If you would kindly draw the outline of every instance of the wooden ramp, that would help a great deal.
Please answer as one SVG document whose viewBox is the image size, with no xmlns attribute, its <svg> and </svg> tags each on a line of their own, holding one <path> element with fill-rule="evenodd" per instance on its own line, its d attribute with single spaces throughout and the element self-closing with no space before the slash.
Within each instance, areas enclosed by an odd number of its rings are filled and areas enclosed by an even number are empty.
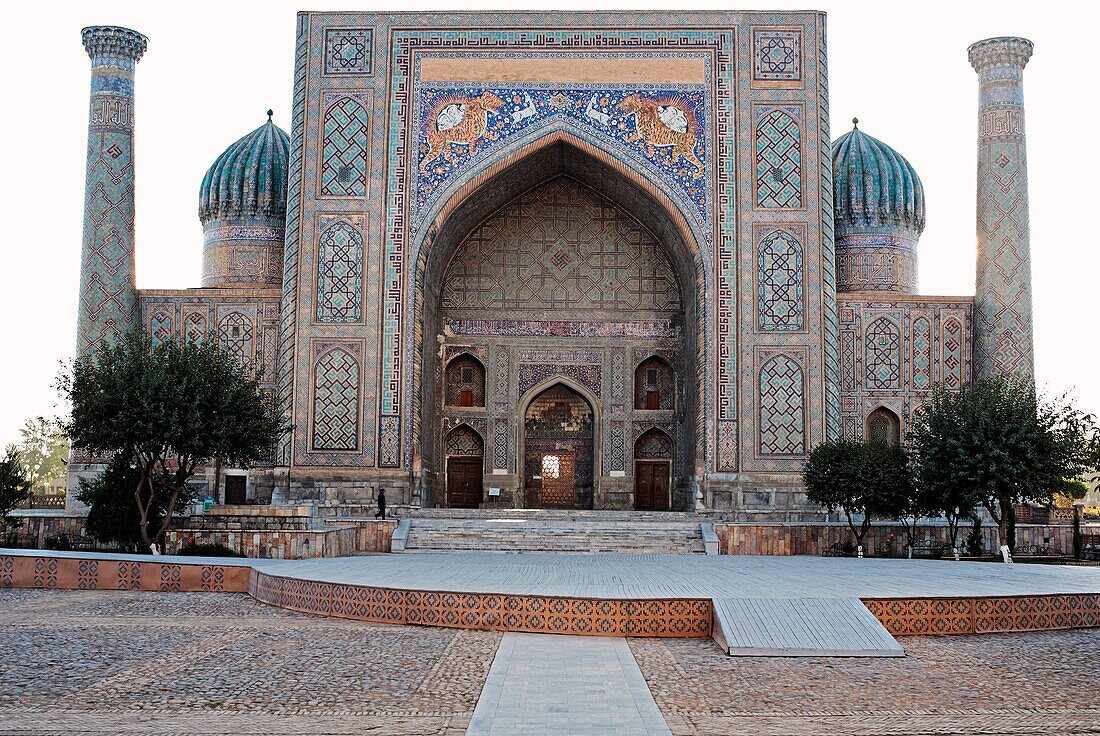
<svg viewBox="0 0 1100 736">
<path fill-rule="evenodd" d="M 785 656 L 798 657 L 821 656 L 878 657 L 903 657 L 904 650 L 859 599 L 854 598 L 713 598 L 714 616 L 713 637 L 730 656 Z"/>
</svg>

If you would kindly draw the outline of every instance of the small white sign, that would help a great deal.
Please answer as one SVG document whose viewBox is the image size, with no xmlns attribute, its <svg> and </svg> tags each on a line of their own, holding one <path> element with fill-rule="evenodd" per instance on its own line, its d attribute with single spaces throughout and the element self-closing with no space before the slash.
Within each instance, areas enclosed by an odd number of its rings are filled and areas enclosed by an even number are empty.
<svg viewBox="0 0 1100 736">
<path fill-rule="evenodd" d="M 492 472 L 493 475 L 505 475 L 508 473 L 507 469 L 498 468 L 494 468 Z"/>
<path fill-rule="evenodd" d="M 617 470 L 613 470 L 609 472 L 611 477 L 625 477 L 625 471 Z"/>
<path fill-rule="evenodd" d="M 500 488 L 494 487 L 490 487 L 488 490 L 488 496 L 500 496 Z"/>
</svg>

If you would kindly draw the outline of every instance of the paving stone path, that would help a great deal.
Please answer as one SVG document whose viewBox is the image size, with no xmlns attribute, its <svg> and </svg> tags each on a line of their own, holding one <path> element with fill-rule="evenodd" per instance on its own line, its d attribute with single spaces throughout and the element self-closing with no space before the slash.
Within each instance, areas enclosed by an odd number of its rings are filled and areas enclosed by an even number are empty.
<svg viewBox="0 0 1100 736">
<path fill-rule="evenodd" d="M 1069 631 L 978 636 L 902 637 L 906 658 L 734 658 L 723 655 L 717 646 L 702 640 L 630 639 L 630 647 L 671 730 L 677 736 L 794 736 L 827 734 L 868 736 L 942 734 L 1100 734 L 1100 710 L 1091 681 L 1100 671 L 1100 637 L 1095 630 Z"/>
<path fill-rule="evenodd" d="M 538 644 L 505 650 L 501 633 L 381 625 L 310 616 L 265 606 L 241 594 L 0 590 L 0 735 L 117 734 L 224 736 L 345 734 L 462 736 L 491 699 L 493 661 L 512 660 L 515 674 L 527 672 L 517 698 L 501 689 L 496 701 L 502 713 L 521 701 L 523 714 L 514 732 L 502 727 L 492 733 L 569 734 L 559 723 L 601 710 L 601 717 L 623 720 L 614 736 L 630 735 L 627 701 L 645 701 L 645 684 L 669 731 L 676 736 L 836 734 L 842 736 L 981 734 L 1100 734 L 1100 708 L 1093 685 L 1100 670 L 1100 649 L 1096 630 L 962 637 L 905 637 L 905 659 L 730 658 L 710 640 L 601 639 L 507 634 Z M 542 717 L 549 731 L 519 725 Z M 648 725 L 659 728 L 650 710 Z"/>
<path fill-rule="evenodd" d="M 543 735 L 612 736 L 671 736 L 625 640 L 621 638 L 526 634 L 509 632 L 502 639 L 468 731 L 469 736 L 539 736 Z"/>
</svg>

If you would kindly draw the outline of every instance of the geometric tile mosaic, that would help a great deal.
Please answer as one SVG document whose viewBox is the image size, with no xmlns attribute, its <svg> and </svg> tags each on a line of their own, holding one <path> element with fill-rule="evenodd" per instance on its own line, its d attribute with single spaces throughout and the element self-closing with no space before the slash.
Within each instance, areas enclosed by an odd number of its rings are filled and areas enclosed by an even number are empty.
<svg viewBox="0 0 1100 736">
<path fill-rule="evenodd" d="M 778 354 L 763 364 L 759 376 L 759 451 L 761 455 L 803 455 L 806 451 L 804 381 L 802 368 L 796 360 L 784 354 Z"/>
<path fill-rule="evenodd" d="M 314 370 L 312 449 L 319 451 L 356 451 L 358 447 L 360 366 L 354 355 L 339 347 L 335 347 L 322 354 L 316 363 Z"/>
<path fill-rule="evenodd" d="M 364 247 L 362 233 L 349 222 L 339 220 L 323 230 L 318 237 L 317 256 L 316 319 L 317 323 L 356 323 L 362 321 L 362 304 Z"/>
<path fill-rule="evenodd" d="M 802 28 L 782 28 L 754 27 L 752 31 L 753 51 L 753 83 L 761 82 L 785 84 L 800 81 L 802 74 Z"/>
<path fill-rule="evenodd" d="M 372 39 L 373 31 L 369 28 L 333 28 L 325 30 L 324 43 L 324 74 L 329 75 L 368 75 L 372 73 L 373 49 Z"/>
<path fill-rule="evenodd" d="M 779 109 L 772 106 L 756 106 L 757 115 L 764 113 L 757 125 L 755 135 L 756 157 L 756 203 L 758 207 L 769 209 L 802 208 L 802 171 L 801 130 L 795 116 L 801 117 L 801 109 L 797 106 L 785 106 Z"/>
<path fill-rule="evenodd" d="M 782 230 L 775 230 L 765 237 L 759 244 L 757 287 L 758 328 L 763 331 L 801 331 L 803 327 L 803 253 L 802 246 L 793 235 Z"/>
<path fill-rule="evenodd" d="M 882 389 L 900 389 L 901 377 L 901 337 L 897 326 L 886 317 L 875 319 L 868 327 L 865 334 L 865 352 L 864 356 L 866 381 L 866 387 L 871 390 Z"/>
<path fill-rule="evenodd" d="M 369 116 L 370 95 L 365 93 L 326 93 L 326 101 L 335 98 L 324 112 L 319 192 L 320 196 L 345 197 L 365 197 L 368 172 L 370 135 Z"/>
</svg>

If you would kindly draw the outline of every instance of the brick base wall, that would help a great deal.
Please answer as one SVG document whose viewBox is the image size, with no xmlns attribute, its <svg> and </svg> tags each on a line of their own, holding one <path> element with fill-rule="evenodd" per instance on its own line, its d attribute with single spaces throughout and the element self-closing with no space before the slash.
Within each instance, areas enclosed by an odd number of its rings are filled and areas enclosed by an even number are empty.
<svg viewBox="0 0 1100 736">
<path fill-rule="evenodd" d="M 165 554 L 175 554 L 190 541 L 196 544 L 221 544 L 247 557 L 267 559 L 308 559 L 351 555 L 357 551 L 356 540 L 356 528 L 351 525 L 339 525 L 313 530 L 269 531 L 249 531 L 176 529 L 167 533 L 165 543 Z"/>
<path fill-rule="evenodd" d="M 855 542 L 847 523 L 789 524 L 718 524 L 714 526 L 722 554 L 775 555 L 822 555 L 835 545 L 850 541 Z M 1073 554 L 1072 527 L 1054 526 L 1018 525 L 1016 529 L 1017 547 L 1032 546 L 1049 546 L 1054 554 Z M 865 555 L 905 557 L 907 540 L 903 526 L 894 524 L 874 524 L 864 539 Z M 931 540 L 944 545 L 948 544 L 948 528 L 942 525 L 922 525 L 917 528 L 917 540 Z M 996 527 L 984 523 L 982 528 L 985 552 L 992 555 L 998 548 Z M 960 527 L 957 542 L 961 553 L 965 553 L 965 540 L 971 525 L 966 524 Z"/>
</svg>

